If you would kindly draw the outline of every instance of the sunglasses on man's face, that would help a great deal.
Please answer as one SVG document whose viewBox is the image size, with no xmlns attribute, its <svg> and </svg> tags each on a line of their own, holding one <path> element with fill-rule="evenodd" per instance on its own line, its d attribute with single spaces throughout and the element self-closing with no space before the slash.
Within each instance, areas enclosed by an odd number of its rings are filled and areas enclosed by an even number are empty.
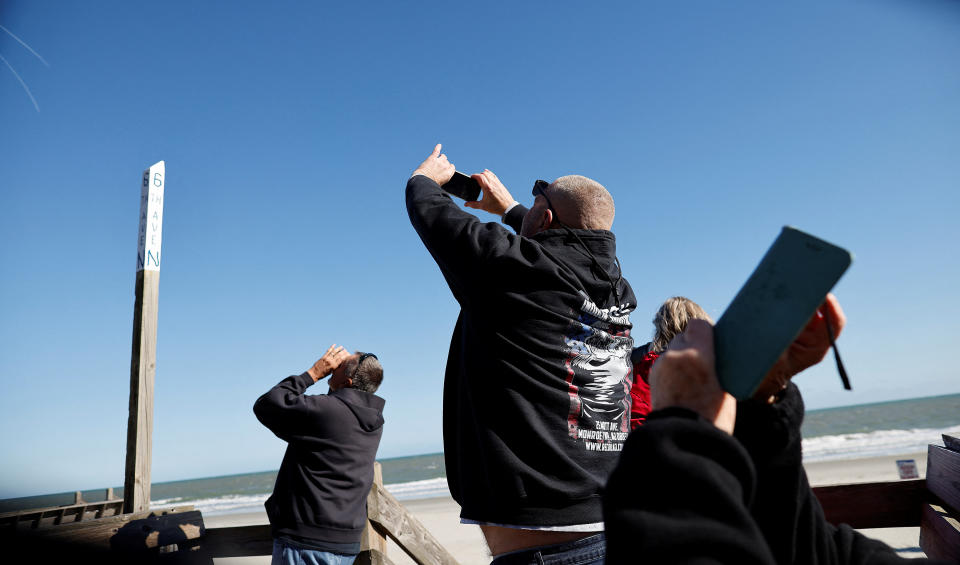
<svg viewBox="0 0 960 565">
<path fill-rule="evenodd" d="M 542 180 L 536 180 L 533 186 L 532 193 L 533 196 L 537 196 L 539 194 L 543 195 L 546 199 L 545 189 L 549 187 L 549 182 Z"/>
<path fill-rule="evenodd" d="M 545 193 L 545 189 L 549 187 L 549 182 L 542 180 L 536 180 L 533 187 L 532 191 L 532 195 L 536 197 L 538 194 L 543 196 L 547 203 L 547 207 L 552 213 L 555 219 L 557 218 L 557 214 L 549 198 Z"/>
</svg>

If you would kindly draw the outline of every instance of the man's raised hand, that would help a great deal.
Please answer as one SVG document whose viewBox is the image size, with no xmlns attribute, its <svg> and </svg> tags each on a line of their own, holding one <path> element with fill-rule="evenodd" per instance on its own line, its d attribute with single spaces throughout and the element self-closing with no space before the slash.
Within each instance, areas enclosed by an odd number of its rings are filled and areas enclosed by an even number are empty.
<svg viewBox="0 0 960 565">
<path fill-rule="evenodd" d="M 442 144 L 437 144 L 432 152 L 415 170 L 410 176 L 423 175 L 435 181 L 438 185 L 442 185 L 448 182 L 452 177 L 455 171 L 455 166 L 449 162 L 446 155 L 441 153 Z"/>
<path fill-rule="evenodd" d="M 332 344 L 324 354 L 307 372 L 312 377 L 315 382 L 330 375 L 341 363 L 348 358 L 350 354 L 346 351 L 344 347 Z"/>
<path fill-rule="evenodd" d="M 817 310 L 797 337 L 769 371 L 754 394 L 752 398 L 770 402 L 774 401 L 774 395 L 784 388 L 793 376 L 818 363 L 825 357 L 830 347 L 830 339 L 827 329 L 827 319 L 829 319 L 831 329 L 835 338 L 839 336 L 846 323 L 846 318 L 834 294 L 828 294 L 824 302 Z"/>
<path fill-rule="evenodd" d="M 482 173 L 474 174 L 470 176 L 477 181 L 481 188 L 483 196 L 481 200 L 464 202 L 465 207 L 483 210 L 498 216 L 503 216 L 507 210 L 515 201 L 513 197 L 499 179 L 492 171 L 485 169 Z"/>
</svg>

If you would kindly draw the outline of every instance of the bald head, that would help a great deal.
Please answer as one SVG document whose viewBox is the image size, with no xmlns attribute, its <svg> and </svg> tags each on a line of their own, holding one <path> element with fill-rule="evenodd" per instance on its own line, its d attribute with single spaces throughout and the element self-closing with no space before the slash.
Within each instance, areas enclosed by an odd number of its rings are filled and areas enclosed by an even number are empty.
<svg viewBox="0 0 960 565">
<path fill-rule="evenodd" d="M 567 175 L 559 178 L 549 185 L 546 191 L 552 204 L 556 209 L 557 219 L 571 228 L 608 230 L 612 227 L 615 211 L 613 198 L 607 190 L 599 183 L 586 177 L 578 175 Z"/>
</svg>

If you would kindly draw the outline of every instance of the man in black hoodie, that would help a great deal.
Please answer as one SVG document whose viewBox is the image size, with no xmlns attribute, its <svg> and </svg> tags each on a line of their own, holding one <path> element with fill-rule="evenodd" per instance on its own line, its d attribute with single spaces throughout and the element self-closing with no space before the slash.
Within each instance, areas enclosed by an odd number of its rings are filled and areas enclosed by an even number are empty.
<svg viewBox="0 0 960 565">
<path fill-rule="evenodd" d="M 302 374 L 286 378 L 256 401 L 254 411 L 258 420 L 288 445 L 279 470 L 273 494 L 265 503 L 274 538 L 273 564 L 303 562 L 300 558 L 310 556 L 313 562 L 349 565 L 360 551 L 360 539 L 366 523 L 366 499 L 373 480 L 373 464 L 382 433 L 384 400 L 374 394 L 382 381 L 383 369 L 375 355 L 361 352 L 351 354 L 334 343 L 312 367 Z M 305 395 L 307 387 L 330 375 L 330 389 L 327 395 Z"/>
<path fill-rule="evenodd" d="M 447 477 L 452 496 L 461 506 L 461 522 L 479 524 L 496 563 L 526 563 L 576 555 L 582 564 L 602 562 L 604 547 L 600 491 L 614 465 L 629 430 L 630 353 L 633 344 L 629 314 L 637 305 L 630 286 L 621 276 L 611 227 L 615 210 L 612 197 L 599 183 L 582 176 L 561 177 L 552 183 L 536 182 L 532 209 L 516 205 L 507 190 L 490 170 L 474 176 L 483 188 L 483 199 L 467 205 L 499 215 L 519 236 L 494 223 L 484 223 L 461 209 L 441 188 L 455 172 L 438 144 L 431 155 L 416 169 L 406 185 L 406 203 L 411 222 L 438 265 L 461 309 L 450 347 L 444 385 L 444 436 Z"/>
</svg>

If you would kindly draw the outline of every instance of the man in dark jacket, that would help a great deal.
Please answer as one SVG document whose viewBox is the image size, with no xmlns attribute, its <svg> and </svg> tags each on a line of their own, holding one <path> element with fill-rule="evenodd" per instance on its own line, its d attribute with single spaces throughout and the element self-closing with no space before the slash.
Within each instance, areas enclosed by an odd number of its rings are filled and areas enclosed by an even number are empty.
<svg viewBox="0 0 960 565">
<path fill-rule="evenodd" d="M 753 398 L 738 403 L 720 388 L 715 372 L 712 327 L 703 320 L 690 320 L 686 333 L 676 337 L 654 366 L 650 380 L 653 409 L 644 426 L 633 431 L 607 487 L 604 499 L 608 541 L 608 563 L 693 563 L 842 565 L 880 565 L 906 561 L 884 543 L 867 538 L 846 525 L 830 525 L 809 485 L 802 464 L 800 427 L 803 419 L 803 402 L 790 377 L 821 360 L 831 346 L 826 328 L 827 319 L 838 336 L 846 321 L 837 301 L 831 294 L 819 311 L 829 310 L 827 317 L 816 314 L 769 374 Z"/>
<path fill-rule="evenodd" d="M 532 209 L 512 205 L 514 199 L 490 170 L 474 176 L 483 190 L 483 199 L 467 205 L 502 216 L 519 236 L 494 223 L 484 223 L 458 207 L 441 188 L 455 171 L 438 147 L 415 171 L 406 185 L 406 203 L 411 222 L 438 265 L 461 309 L 449 350 L 444 389 L 444 436 L 447 477 L 452 495 L 461 506 L 461 522 L 479 524 L 496 563 L 527 563 L 559 556 L 578 556 L 578 563 L 602 562 L 604 544 L 600 491 L 615 463 L 629 429 L 631 326 L 628 315 L 637 305 L 630 286 L 621 276 L 611 227 L 615 210 L 610 194 L 599 183 L 581 176 L 561 177 L 552 183 L 536 182 Z"/>
<path fill-rule="evenodd" d="M 273 494 L 265 503 L 274 538 L 273 565 L 305 562 L 349 565 L 359 552 L 361 535 L 366 524 L 366 499 L 373 480 L 373 464 L 382 433 L 384 400 L 374 394 L 382 381 L 383 369 L 375 355 L 361 352 L 350 354 L 343 348 L 334 344 L 310 369 L 299 375 L 286 378 L 257 400 L 254 406 L 256 417 L 278 437 L 288 443 L 278 474 Z M 328 395 L 305 395 L 307 387 L 330 375 Z"/>
</svg>

